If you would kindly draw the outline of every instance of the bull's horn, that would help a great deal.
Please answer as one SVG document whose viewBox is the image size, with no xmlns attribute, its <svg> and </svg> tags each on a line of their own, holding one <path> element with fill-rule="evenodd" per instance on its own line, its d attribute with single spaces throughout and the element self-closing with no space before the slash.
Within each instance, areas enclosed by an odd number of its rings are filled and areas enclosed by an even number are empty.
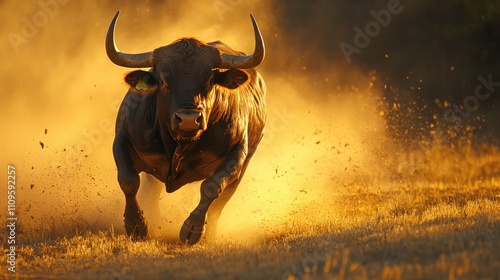
<svg viewBox="0 0 500 280">
<path fill-rule="evenodd" d="M 129 54 L 120 52 L 118 48 L 115 43 L 115 39 L 114 32 L 117 19 L 119 15 L 120 11 L 117 11 L 109 27 L 106 38 L 106 51 L 109 58 L 112 62 L 120 66 L 132 68 L 149 67 L 153 67 L 153 52 L 142 53 L 136 54 Z"/>
<path fill-rule="evenodd" d="M 265 54 L 265 48 L 263 39 L 258 26 L 252 14 L 250 14 L 254 30 L 255 38 L 255 46 L 254 53 L 250 55 L 237 55 L 225 53 L 221 54 L 222 61 L 219 68 L 237 68 L 246 69 L 255 67 L 259 65 L 263 61 Z"/>
</svg>

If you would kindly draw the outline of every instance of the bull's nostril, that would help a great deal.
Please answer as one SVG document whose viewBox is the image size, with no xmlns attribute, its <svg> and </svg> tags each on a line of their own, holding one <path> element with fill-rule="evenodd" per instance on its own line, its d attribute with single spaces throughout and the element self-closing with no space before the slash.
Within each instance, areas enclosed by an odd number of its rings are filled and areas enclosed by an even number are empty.
<svg viewBox="0 0 500 280">
<path fill-rule="evenodd" d="M 179 127 L 178 128 L 181 130 L 188 131 L 192 131 L 201 129 L 203 125 L 204 120 L 202 112 L 196 110 L 192 110 L 184 109 L 174 113 L 175 118 L 174 116 L 172 120 L 174 123 L 175 121 L 174 125 Z"/>
<path fill-rule="evenodd" d="M 178 124 L 182 123 L 182 119 L 177 112 L 176 114 L 175 112 L 175 118 Z"/>
<path fill-rule="evenodd" d="M 198 117 L 196 118 L 195 123 L 199 125 L 201 125 L 203 120 L 201 113 L 200 113 Z"/>
</svg>

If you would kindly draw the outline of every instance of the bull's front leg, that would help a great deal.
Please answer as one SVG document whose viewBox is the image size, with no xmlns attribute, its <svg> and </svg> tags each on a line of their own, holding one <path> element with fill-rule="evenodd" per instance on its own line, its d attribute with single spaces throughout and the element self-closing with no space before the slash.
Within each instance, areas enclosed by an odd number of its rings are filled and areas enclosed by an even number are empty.
<svg viewBox="0 0 500 280">
<path fill-rule="evenodd" d="M 134 167 L 134 162 L 131 153 L 132 149 L 128 140 L 122 135 L 117 135 L 113 144 L 113 152 L 118 171 L 118 178 L 119 184 L 126 198 L 126 203 L 124 215 L 124 220 L 126 232 L 133 239 L 143 238 L 147 236 L 147 224 L 142 211 L 138 204 L 136 196 L 140 185 L 140 179 L 137 171 Z"/>
<path fill-rule="evenodd" d="M 191 213 L 189 217 L 185 221 L 180 231 L 180 240 L 191 245 L 197 243 L 204 234 L 207 217 L 207 211 L 214 200 L 218 198 L 224 189 L 239 178 L 244 163 L 247 155 L 245 145 L 238 145 L 226 158 L 213 175 L 206 179 L 201 184 L 201 195 L 200 201 L 196 208 Z"/>
</svg>

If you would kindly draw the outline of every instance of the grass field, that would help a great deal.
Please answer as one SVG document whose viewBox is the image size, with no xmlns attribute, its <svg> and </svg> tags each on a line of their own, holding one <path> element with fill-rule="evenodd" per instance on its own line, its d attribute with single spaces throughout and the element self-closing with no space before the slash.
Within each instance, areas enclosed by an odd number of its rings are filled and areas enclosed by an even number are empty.
<svg viewBox="0 0 500 280">
<path fill-rule="evenodd" d="M 187 246 L 170 237 L 159 237 L 137 242 L 132 241 L 122 234 L 115 233 L 113 229 L 59 235 L 55 234 L 39 235 L 20 233 L 23 244 L 18 250 L 18 279 L 60 278 L 73 279 L 498 279 L 500 275 L 500 201 L 499 154 L 497 148 L 491 147 L 482 152 L 464 149 L 449 157 L 438 158 L 436 151 L 426 153 L 421 151 L 411 156 L 405 155 L 405 171 L 401 168 L 388 179 L 375 178 L 355 179 L 317 204 L 312 204 L 300 211 L 292 211 L 286 218 L 253 231 L 250 237 L 233 240 L 224 235 L 215 242 L 204 241 L 194 246 Z M 455 166 L 454 174 L 450 173 L 449 166 Z"/>
</svg>

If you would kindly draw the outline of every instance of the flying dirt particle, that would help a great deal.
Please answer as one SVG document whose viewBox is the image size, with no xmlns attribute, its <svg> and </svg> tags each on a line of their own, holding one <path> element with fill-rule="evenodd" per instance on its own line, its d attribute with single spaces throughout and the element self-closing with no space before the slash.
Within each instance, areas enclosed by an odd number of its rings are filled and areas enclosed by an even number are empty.
<svg viewBox="0 0 500 280">
<path fill-rule="evenodd" d="M 45 129 L 44 132 L 44 134 L 47 134 L 48 133 L 48 129 Z"/>
<path fill-rule="evenodd" d="M 30 184 L 30 189 L 33 189 L 34 188 L 34 184 Z"/>
<path fill-rule="evenodd" d="M 321 141 L 317 141 L 316 144 L 320 144 Z"/>
<path fill-rule="evenodd" d="M 298 191 L 305 193 L 306 195 L 307 193 L 308 192 L 304 189 L 302 189 Z"/>
<path fill-rule="evenodd" d="M 44 149 L 44 145 L 45 147 L 44 143 L 40 141 L 39 143 L 42 149 Z"/>
<path fill-rule="evenodd" d="M 34 167 L 34 166 L 32 166 L 31 168 L 33 171 Z"/>
<path fill-rule="evenodd" d="M 64 147 L 63 151 L 66 152 L 67 151 Z"/>
</svg>

